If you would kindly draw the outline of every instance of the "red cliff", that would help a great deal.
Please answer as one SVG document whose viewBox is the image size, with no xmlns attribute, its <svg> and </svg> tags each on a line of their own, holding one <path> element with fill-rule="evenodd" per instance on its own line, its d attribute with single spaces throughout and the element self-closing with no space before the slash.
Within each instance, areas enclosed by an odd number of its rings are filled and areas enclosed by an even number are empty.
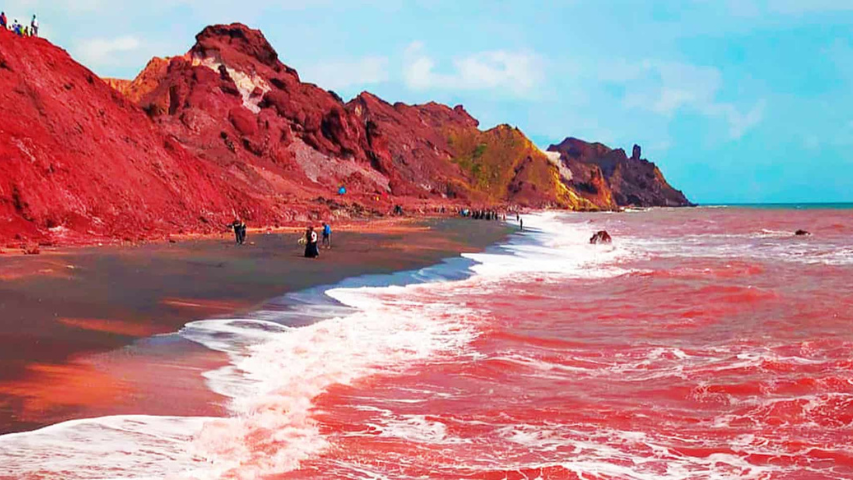
<svg viewBox="0 0 853 480">
<path fill-rule="evenodd" d="M 287 195 L 303 198 L 332 193 L 345 184 L 351 192 L 373 195 L 388 192 L 388 178 L 377 172 L 363 121 L 350 113 L 338 97 L 312 84 L 301 82 L 296 72 L 280 62 L 276 53 L 260 32 L 236 25 L 207 27 L 197 38 L 197 43 L 186 55 L 173 58 L 156 86 L 139 100 L 139 104 L 164 131 L 173 136 L 190 152 L 252 183 L 258 191 L 270 196 Z"/>
<path fill-rule="evenodd" d="M 345 104 L 336 94 L 300 80 L 296 71 L 282 63 L 261 32 L 236 24 L 207 27 L 189 52 L 169 59 L 154 58 L 133 81 L 109 79 L 108 84 L 44 39 L 18 37 L 0 30 L 0 245 L 84 241 L 102 238 L 139 240 L 183 232 L 219 231 L 237 214 L 258 227 L 332 216 L 382 215 L 398 203 L 407 207 L 514 205 L 579 209 L 612 209 L 622 205 L 687 205 L 685 197 L 670 187 L 653 164 L 600 145 L 570 139 L 548 152 L 540 151 L 519 129 L 504 125 L 484 131 L 462 106 L 390 104 L 366 92 Z M 340 185 L 348 188 L 346 197 L 336 195 Z"/>
<path fill-rule="evenodd" d="M 600 143 L 590 143 L 574 138 L 569 137 L 559 144 L 550 146 L 549 151 L 559 153 L 562 161 L 571 169 L 574 175 L 572 185 L 583 197 L 602 205 L 609 199 L 619 207 L 635 206 L 644 207 L 678 207 L 691 205 L 682 192 L 677 190 L 670 185 L 655 164 L 641 158 L 641 148 L 635 145 L 631 157 L 627 156 L 623 149 L 612 149 Z"/>
<path fill-rule="evenodd" d="M 77 63 L 64 51 L 39 38 L 22 38 L 0 30 L 0 239 L 5 247 L 9 243 L 69 241 L 82 236 L 136 239 L 180 231 L 209 231 L 235 207 L 236 189 L 205 163 L 186 151 L 177 141 L 161 132 L 140 109 L 119 94 L 91 72 Z"/>
<path fill-rule="evenodd" d="M 347 104 L 349 110 L 366 122 L 369 138 L 377 158 L 391 158 L 383 169 L 394 173 L 397 182 L 406 185 L 406 194 L 435 195 L 482 204 L 509 203 L 532 207 L 551 207 L 593 209 L 597 207 L 580 198 L 566 186 L 558 165 L 553 162 L 516 128 L 503 125 L 481 132 L 478 122 L 461 105 L 453 108 L 435 103 L 420 105 L 390 104 L 369 93 L 363 93 Z"/>
</svg>

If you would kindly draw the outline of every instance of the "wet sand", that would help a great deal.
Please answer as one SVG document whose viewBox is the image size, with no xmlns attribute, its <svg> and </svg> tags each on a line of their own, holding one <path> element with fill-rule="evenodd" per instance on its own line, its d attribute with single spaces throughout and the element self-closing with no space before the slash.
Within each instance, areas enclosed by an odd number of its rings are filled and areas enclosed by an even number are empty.
<svg viewBox="0 0 853 480">
<path fill-rule="evenodd" d="M 266 300 L 314 286 L 332 284 L 349 277 L 421 268 L 463 252 L 479 251 L 507 235 L 508 228 L 496 222 L 439 219 L 388 225 L 366 231 L 334 232 L 332 250 L 323 250 L 320 260 L 303 259 L 298 233 L 249 234 L 249 245 L 235 246 L 231 237 L 185 240 L 175 244 L 151 244 L 134 247 L 81 248 L 35 256 L 0 256 L 0 434 L 31 429 L 82 416 L 130 413 L 144 404 L 146 414 L 202 415 L 215 413 L 215 395 L 206 390 L 200 373 L 222 363 L 222 356 L 170 334 L 192 320 L 224 316 L 254 309 Z M 201 399 L 181 405 L 179 399 Z M 137 352 L 144 352 L 144 361 L 138 361 Z"/>
</svg>

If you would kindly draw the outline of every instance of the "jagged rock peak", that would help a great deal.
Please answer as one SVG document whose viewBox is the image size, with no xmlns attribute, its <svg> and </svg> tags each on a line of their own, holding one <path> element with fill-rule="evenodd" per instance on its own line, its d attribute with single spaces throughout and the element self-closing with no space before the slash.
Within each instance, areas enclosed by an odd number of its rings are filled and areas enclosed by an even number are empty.
<svg viewBox="0 0 853 480">
<path fill-rule="evenodd" d="M 221 54 L 223 50 L 228 49 L 247 55 L 270 67 L 275 67 L 279 60 L 278 55 L 260 30 L 255 30 L 239 23 L 233 23 L 229 25 L 218 25 L 208 26 L 196 36 L 196 43 L 190 52 L 204 57 L 209 56 L 215 51 Z"/>
</svg>

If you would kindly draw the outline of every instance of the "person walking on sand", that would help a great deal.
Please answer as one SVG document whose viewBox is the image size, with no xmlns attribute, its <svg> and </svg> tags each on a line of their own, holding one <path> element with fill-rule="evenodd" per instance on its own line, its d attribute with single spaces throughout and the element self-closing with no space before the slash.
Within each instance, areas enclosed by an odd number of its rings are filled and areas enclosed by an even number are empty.
<svg viewBox="0 0 853 480">
<path fill-rule="evenodd" d="M 245 244 L 247 227 L 245 223 L 239 218 L 235 218 L 234 222 L 230 226 L 234 230 L 236 245 L 241 245 Z"/>
<path fill-rule="evenodd" d="M 318 240 L 318 236 L 312 225 L 306 231 L 306 236 L 305 241 L 306 245 L 305 252 L 305 258 L 319 258 Z"/>
<path fill-rule="evenodd" d="M 39 23 L 36 15 L 33 15 L 32 22 L 31 20 L 30 32 L 32 36 L 37 37 L 38 37 Z"/>
<path fill-rule="evenodd" d="M 322 242 L 323 246 L 329 249 L 331 248 L 331 237 L 332 231 L 330 225 L 326 223 L 323 223 Z"/>
</svg>

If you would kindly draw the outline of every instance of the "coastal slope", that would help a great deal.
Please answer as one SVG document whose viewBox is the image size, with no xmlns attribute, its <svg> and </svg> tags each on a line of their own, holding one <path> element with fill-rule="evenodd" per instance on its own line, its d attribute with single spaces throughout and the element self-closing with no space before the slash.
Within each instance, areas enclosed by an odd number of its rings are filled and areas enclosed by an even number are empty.
<svg viewBox="0 0 853 480">
<path fill-rule="evenodd" d="M 230 212 L 235 205 L 236 188 L 149 121 L 144 112 L 111 88 L 93 73 L 73 60 L 66 52 L 39 38 L 22 38 L 0 30 L 0 165 L 0 240 L 6 243 L 12 241 L 37 241 L 43 243 L 69 240 L 73 237 L 135 239 L 153 234 L 181 230 L 202 232 L 211 230 L 211 222 L 223 211 Z"/>
<path fill-rule="evenodd" d="M 626 206 L 689 206 L 685 197 L 669 185 L 655 164 L 600 145 L 570 139 L 543 152 L 517 128 L 504 124 L 484 131 L 463 106 L 391 104 L 366 91 L 346 103 L 335 93 L 301 80 L 297 72 L 283 63 L 261 32 L 239 24 L 205 27 L 188 53 L 153 59 L 134 80 L 101 79 L 48 41 L 0 32 L 0 134 L 0 175 L 0 246 L 162 238 L 172 233 L 207 233 L 220 230 L 237 215 L 257 226 L 279 226 L 321 219 L 366 218 L 388 215 L 399 204 L 406 213 L 463 208 L 557 208 L 579 210 L 611 210 Z"/>
</svg>

